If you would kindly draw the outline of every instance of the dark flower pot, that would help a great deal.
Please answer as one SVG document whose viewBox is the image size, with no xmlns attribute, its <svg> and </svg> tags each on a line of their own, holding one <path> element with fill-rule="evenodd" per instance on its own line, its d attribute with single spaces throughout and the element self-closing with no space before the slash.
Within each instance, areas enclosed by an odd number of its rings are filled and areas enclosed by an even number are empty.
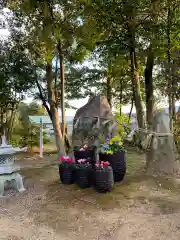
<svg viewBox="0 0 180 240">
<path fill-rule="evenodd" d="M 77 164 L 77 160 L 82 159 L 86 159 L 88 160 L 90 164 L 95 165 L 96 161 L 95 154 L 95 148 L 91 148 L 93 149 L 89 149 L 84 151 L 74 150 L 74 156 Z"/>
<path fill-rule="evenodd" d="M 59 171 L 60 179 L 63 184 L 73 184 L 75 179 L 74 180 L 75 176 L 74 178 L 75 169 L 74 165 L 64 165 L 60 164 L 59 167 Z"/>
<path fill-rule="evenodd" d="M 89 165 L 89 167 L 78 167 L 76 170 L 75 177 L 75 181 L 76 183 L 79 187 L 85 189 L 83 188 L 88 188 L 92 186 L 92 169 Z"/>
<path fill-rule="evenodd" d="M 119 151 L 121 152 L 117 152 L 111 155 L 107 154 L 104 154 L 100 153 L 99 155 L 99 159 L 102 161 L 107 161 L 109 162 L 111 167 L 112 167 L 114 176 L 114 180 L 115 182 L 119 182 L 123 180 L 126 173 L 126 163 L 125 152 L 123 151 Z"/>
<path fill-rule="evenodd" d="M 97 192 L 102 193 L 111 192 L 113 188 L 114 183 L 113 172 L 112 168 L 110 166 L 105 169 L 95 169 L 94 173 L 95 181 L 94 187 Z"/>
</svg>

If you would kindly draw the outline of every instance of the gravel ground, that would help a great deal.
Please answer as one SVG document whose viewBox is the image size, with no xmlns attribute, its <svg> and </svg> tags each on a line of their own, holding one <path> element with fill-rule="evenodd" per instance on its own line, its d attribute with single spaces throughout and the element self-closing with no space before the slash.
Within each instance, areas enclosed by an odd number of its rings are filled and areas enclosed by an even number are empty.
<svg viewBox="0 0 180 240">
<path fill-rule="evenodd" d="M 118 239 L 129 240 L 133 239 L 142 240 L 146 239 L 159 240 L 180 240 L 180 206 L 179 202 L 180 198 L 180 193 L 178 189 L 163 188 L 161 183 L 152 180 L 133 178 L 137 181 L 130 182 L 128 178 L 121 185 L 117 184 L 113 192 L 103 195 L 95 193 L 94 189 L 81 190 L 74 186 L 65 186 L 59 183 L 58 178 L 58 172 L 56 167 L 46 167 L 39 169 L 32 169 L 24 170 L 26 192 L 19 194 L 12 190 L 6 190 L 6 197 L 0 199 L 0 240 L 96 240 L 120 240 Z"/>
</svg>

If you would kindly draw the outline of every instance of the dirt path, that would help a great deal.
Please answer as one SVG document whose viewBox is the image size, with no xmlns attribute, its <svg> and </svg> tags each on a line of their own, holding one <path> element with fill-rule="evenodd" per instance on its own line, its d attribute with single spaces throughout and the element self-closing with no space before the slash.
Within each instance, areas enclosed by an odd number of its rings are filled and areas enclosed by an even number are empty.
<svg viewBox="0 0 180 240">
<path fill-rule="evenodd" d="M 71 186 L 65 186 L 59 183 L 58 178 L 58 170 L 54 167 L 47 167 L 40 169 L 36 169 L 24 170 L 26 192 L 19 194 L 9 190 L 5 193 L 9 196 L 0 200 L 0 240 L 91 240 L 120 240 L 118 239 L 129 240 L 133 239 L 142 240 L 146 239 L 155 240 L 179 240 L 180 232 L 180 224 L 179 220 L 180 216 L 180 194 L 178 189 L 172 189 L 166 184 L 166 189 L 163 185 L 163 182 L 135 177 L 132 179 L 127 179 L 124 183 L 116 185 L 113 193 L 109 193 L 104 195 L 97 194 L 93 189 L 80 190 L 75 185 Z"/>
<path fill-rule="evenodd" d="M 35 155 L 29 154 L 21 154 L 18 158 L 16 162 L 15 163 L 21 166 L 21 169 L 28 169 L 35 168 L 39 168 L 50 165 L 56 163 L 57 163 L 57 155 L 55 154 L 47 154 L 42 158 L 39 157 L 39 154 L 33 154 Z"/>
</svg>

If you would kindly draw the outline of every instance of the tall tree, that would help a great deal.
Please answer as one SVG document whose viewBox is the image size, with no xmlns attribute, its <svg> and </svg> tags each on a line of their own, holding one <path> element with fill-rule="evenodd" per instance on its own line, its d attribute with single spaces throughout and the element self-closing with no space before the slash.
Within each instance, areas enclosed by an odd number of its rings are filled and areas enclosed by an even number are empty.
<svg viewBox="0 0 180 240">
<path fill-rule="evenodd" d="M 15 46 L 10 42 L 3 41 L 1 44 L 0 57 L 0 79 L 1 77 L 0 86 L 0 101 L 1 123 L 1 130 L 6 132 L 8 138 L 10 138 L 13 125 L 14 118 L 16 111 L 17 106 L 20 101 L 23 100 L 26 95 L 35 84 L 35 70 L 33 65 L 31 61 L 26 56 L 25 52 Z"/>
<path fill-rule="evenodd" d="M 61 104 L 60 106 L 62 110 L 63 123 L 65 122 L 64 105 L 64 81 L 63 64 L 66 55 L 68 59 L 73 59 L 77 57 L 76 53 L 79 47 L 79 45 L 75 48 L 73 47 L 75 32 L 79 26 L 79 22 L 73 2 L 67 1 L 56 2 L 55 0 L 47 0 L 42 2 L 30 1 L 16 3 L 12 2 L 11 8 L 14 14 L 12 23 L 13 25 L 16 17 L 16 26 L 21 20 L 26 30 L 24 33 L 20 28 L 18 32 L 21 32 L 23 43 L 23 47 L 27 49 L 31 58 L 33 58 L 35 62 L 39 61 L 45 65 L 46 77 L 45 85 L 47 86 L 48 94 L 48 101 L 50 117 L 51 117 L 55 133 L 57 147 L 60 153 L 64 155 L 65 153 L 62 134 L 60 124 L 58 110 L 58 100 L 56 96 L 57 89 L 54 88 L 60 85 L 56 83 L 53 73 L 53 65 L 54 57 L 59 55 L 61 68 L 60 69 L 61 73 L 60 76 L 61 83 L 59 91 L 61 95 Z M 37 82 L 38 90 L 42 89 Z M 42 91 L 40 94 L 43 97 Z"/>
</svg>

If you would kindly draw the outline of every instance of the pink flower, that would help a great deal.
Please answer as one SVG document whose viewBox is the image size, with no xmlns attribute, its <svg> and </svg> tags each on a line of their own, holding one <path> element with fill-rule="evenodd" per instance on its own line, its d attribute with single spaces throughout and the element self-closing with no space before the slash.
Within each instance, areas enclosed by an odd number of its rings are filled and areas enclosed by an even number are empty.
<svg viewBox="0 0 180 240">
<path fill-rule="evenodd" d="M 61 156 L 61 160 L 62 162 L 65 161 L 71 157 L 67 156 Z"/>
<path fill-rule="evenodd" d="M 83 147 L 78 150 L 80 151 L 84 151 L 88 150 L 88 149 L 87 145 L 84 145 Z"/>
<path fill-rule="evenodd" d="M 82 163 L 86 163 L 86 159 L 82 159 L 81 163 L 82 161 Z"/>
<path fill-rule="evenodd" d="M 80 159 L 77 161 L 80 165 L 82 163 L 86 163 L 87 160 L 85 159 Z"/>
<path fill-rule="evenodd" d="M 106 167 L 110 165 L 111 164 L 107 161 L 103 163 L 104 167 Z"/>
<path fill-rule="evenodd" d="M 73 159 L 68 156 L 61 156 L 60 160 L 58 161 L 64 162 L 68 162 L 66 163 L 72 164 L 73 163 Z"/>
<path fill-rule="evenodd" d="M 60 161 L 63 161 L 61 162 L 65 161 L 65 160 L 64 156 L 61 156 Z"/>
<path fill-rule="evenodd" d="M 73 164 L 73 159 L 70 158 L 65 161 L 68 162 L 66 163 Z"/>
<path fill-rule="evenodd" d="M 87 149 L 81 148 L 80 151 L 85 151 Z"/>
</svg>

